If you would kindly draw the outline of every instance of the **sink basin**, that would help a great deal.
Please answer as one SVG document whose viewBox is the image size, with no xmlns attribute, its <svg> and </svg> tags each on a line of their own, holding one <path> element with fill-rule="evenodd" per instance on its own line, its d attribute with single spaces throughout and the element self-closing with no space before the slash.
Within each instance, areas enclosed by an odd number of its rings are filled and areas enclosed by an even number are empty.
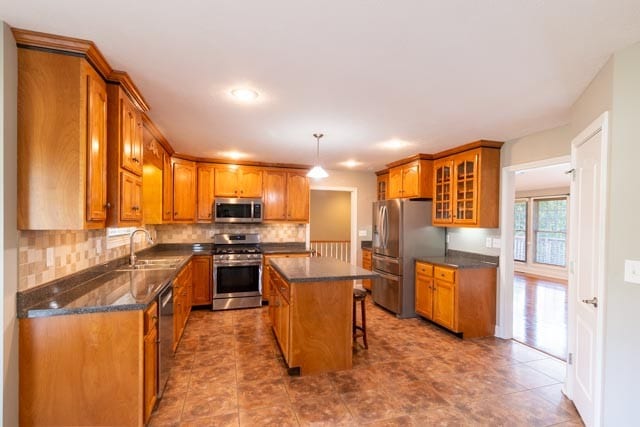
<svg viewBox="0 0 640 427">
<path fill-rule="evenodd" d="M 182 258 L 180 257 L 172 257 L 170 258 L 164 258 L 142 259 L 137 260 L 135 265 L 131 266 L 127 265 L 120 268 L 116 271 L 150 270 L 158 270 L 175 269 L 179 264 Z"/>
</svg>

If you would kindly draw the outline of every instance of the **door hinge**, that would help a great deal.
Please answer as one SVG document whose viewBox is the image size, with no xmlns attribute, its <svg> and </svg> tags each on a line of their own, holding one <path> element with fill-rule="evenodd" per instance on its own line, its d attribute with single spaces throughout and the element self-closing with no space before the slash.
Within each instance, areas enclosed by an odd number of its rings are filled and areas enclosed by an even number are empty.
<svg viewBox="0 0 640 427">
<path fill-rule="evenodd" d="M 567 359 L 567 364 L 572 365 L 573 363 L 573 354 L 571 353 L 569 353 Z"/>
</svg>

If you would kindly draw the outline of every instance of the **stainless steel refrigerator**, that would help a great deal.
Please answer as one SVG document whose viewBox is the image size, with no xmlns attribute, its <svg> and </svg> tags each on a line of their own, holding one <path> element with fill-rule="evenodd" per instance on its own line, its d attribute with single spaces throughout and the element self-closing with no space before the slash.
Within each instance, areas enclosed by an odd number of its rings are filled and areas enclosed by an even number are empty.
<svg viewBox="0 0 640 427">
<path fill-rule="evenodd" d="M 373 271 L 379 274 L 379 278 L 373 281 L 372 294 L 374 302 L 391 311 L 401 318 L 415 317 L 415 306 L 414 259 L 426 256 L 443 256 L 445 252 L 445 236 L 443 228 L 432 226 L 431 215 L 431 201 L 414 201 L 398 199 L 373 202 L 373 224 L 372 261 Z"/>
</svg>

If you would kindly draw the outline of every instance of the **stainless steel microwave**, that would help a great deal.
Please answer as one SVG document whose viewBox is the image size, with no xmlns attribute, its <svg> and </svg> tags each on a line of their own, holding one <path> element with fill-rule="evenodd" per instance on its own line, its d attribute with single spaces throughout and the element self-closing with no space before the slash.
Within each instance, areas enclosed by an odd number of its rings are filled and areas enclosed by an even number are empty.
<svg viewBox="0 0 640 427">
<path fill-rule="evenodd" d="M 216 198 L 214 204 L 214 222 L 219 223 L 260 223 L 263 219 L 263 204 L 262 199 L 242 198 Z"/>
</svg>

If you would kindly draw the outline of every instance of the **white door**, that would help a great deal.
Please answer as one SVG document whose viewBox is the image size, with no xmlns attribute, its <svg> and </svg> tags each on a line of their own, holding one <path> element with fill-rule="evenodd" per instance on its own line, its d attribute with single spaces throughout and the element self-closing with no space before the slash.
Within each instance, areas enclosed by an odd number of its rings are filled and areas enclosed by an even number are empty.
<svg viewBox="0 0 640 427">
<path fill-rule="evenodd" d="M 607 200 L 606 195 L 607 135 L 606 114 L 593 125 L 572 142 L 572 162 L 574 174 L 571 186 L 571 219 L 572 223 L 570 283 L 570 305 L 573 309 L 570 351 L 574 355 L 569 374 L 570 394 L 586 426 L 600 425 L 601 368 L 602 362 L 602 327 L 604 260 L 605 207 Z"/>
</svg>

